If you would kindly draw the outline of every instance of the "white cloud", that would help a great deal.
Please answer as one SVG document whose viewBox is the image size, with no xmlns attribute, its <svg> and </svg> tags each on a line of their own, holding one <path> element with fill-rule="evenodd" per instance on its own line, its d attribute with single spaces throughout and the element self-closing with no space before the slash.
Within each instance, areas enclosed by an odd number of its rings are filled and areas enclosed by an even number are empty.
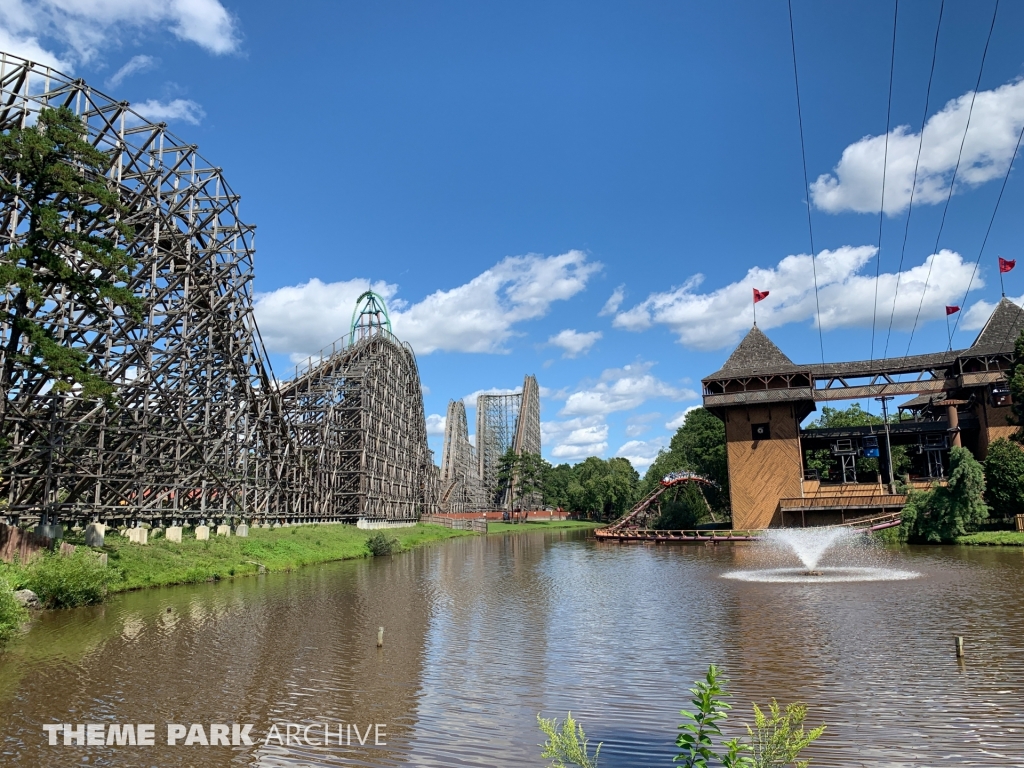
<svg viewBox="0 0 1024 768">
<path fill-rule="evenodd" d="M 626 366 L 620 369 L 606 369 L 596 383 L 570 394 L 560 412 L 561 416 L 603 416 L 616 411 L 631 410 L 654 398 L 667 398 L 673 400 L 684 400 L 696 398 L 697 394 L 693 390 L 673 387 L 650 374 L 651 363 L 640 363 Z"/>
<path fill-rule="evenodd" d="M 609 428 L 600 417 L 586 417 L 557 422 L 541 422 L 542 443 L 546 445 L 555 444 L 549 453 L 553 458 L 572 460 L 602 455 L 607 449 Z"/>
<path fill-rule="evenodd" d="M 698 397 L 692 390 L 673 387 L 650 374 L 651 363 L 639 363 L 616 369 L 606 369 L 597 382 L 587 382 L 569 395 L 559 415 L 566 418 L 560 421 L 541 421 L 542 445 L 550 446 L 549 454 L 553 459 L 578 460 L 591 456 L 601 456 L 607 451 L 609 430 L 607 419 L 609 413 L 637 408 L 649 399 L 660 398 L 683 400 Z M 645 423 L 660 417 L 656 412 L 631 416 L 626 427 L 627 435 L 633 437 L 648 429 Z M 652 444 L 665 438 L 653 438 Z M 630 454 L 631 461 L 640 454 Z"/>
<path fill-rule="evenodd" d="M 426 429 L 428 435 L 444 435 L 446 424 L 446 416 L 442 416 L 438 414 L 431 414 L 426 417 Z"/>
<path fill-rule="evenodd" d="M 326 284 L 315 278 L 304 284 L 284 287 L 271 292 L 256 295 L 255 310 L 263 339 L 269 351 L 289 354 L 293 363 L 301 362 L 350 332 L 352 315 L 359 295 L 368 290 L 373 290 L 388 301 L 394 295 L 398 287 L 382 282 L 372 283 L 361 279 Z"/>
<path fill-rule="evenodd" d="M 914 203 L 931 204 L 945 201 L 963 140 L 963 153 L 956 179 L 956 189 L 970 188 L 1002 176 L 1011 161 L 1024 118 L 1024 80 L 1018 80 L 989 91 L 978 91 L 967 129 L 972 91 L 952 100 L 926 122 L 922 139 L 907 126 L 898 126 L 889 133 L 885 180 L 885 213 L 895 215 L 909 206 L 919 145 L 921 154 Z M 865 136 L 847 147 L 832 174 L 822 174 L 810 187 L 811 198 L 818 209 L 833 213 L 846 211 L 877 212 L 881 203 L 883 161 L 886 151 L 886 136 Z"/>
<path fill-rule="evenodd" d="M 648 425 L 639 423 L 627 424 L 625 432 L 628 437 L 635 438 L 652 428 Z"/>
<path fill-rule="evenodd" d="M 514 334 L 514 324 L 544 316 L 553 302 L 570 298 L 584 289 L 589 278 L 602 267 L 599 263 L 588 262 L 584 252 L 575 250 L 556 256 L 544 257 L 536 255 L 508 257 L 462 286 L 446 291 L 437 291 L 394 317 L 395 333 L 421 354 L 428 354 L 436 350 L 485 353 L 505 353 L 504 343 Z"/>
<path fill-rule="evenodd" d="M 650 295 L 645 301 L 615 316 L 614 326 L 637 332 L 658 324 L 665 325 L 677 334 L 682 345 L 699 350 L 711 350 L 735 344 L 752 325 L 751 289 L 770 290 L 770 297 L 757 305 L 758 326 L 767 329 L 795 322 L 816 321 L 816 307 L 811 259 L 808 254 L 786 256 L 773 268 L 752 267 L 743 279 L 705 294 L 697 291 L 705 277 L 697 273 L 676 289 Z M 875 246 L 845 247 L 822 251 L 815 260 L 823 330 L 845 327 L 871 327 L 876 277 L 859 272 L 875 257 Z M 974 268 L 953 251 L 943 250 L 900 274 L 893 327 L 908 331 L 915 321 L 927 277 L 928 283 L 921 322 L 945 318 L 944 306 L 960 301 L 969 283 Z M 882 273 L 878 279 L 878 324 L 887 329 L 897 282 L 896 273 Z M 983 280 L 975 277 L 974 288 L 983 288 Z"/>
<path fill-rule="evenodd" d="M 154 123 L 181 120 L 197 126 L 205 116 L 205 112 L 199 104 L 191 100 L 178 98 L 168 102 L 162 102 L 158 100 L 149 100 L 131 105 L 132 109 L 147 120 Z"/>
<path fill-rule="evenodd" d="M 548 339 L 549 344 L 560 347 L 564 350 L 563 357 L 574 358 L 589 351 L 590 349 L 602 336 L 601 331 L 587 332 L 578 332 L 573 329 L 566 329 Z"/>
<path fill-rule="evenodd" d="M 135 55 L 106 81 L 107 88 L 117 88 L 127 78 L 135 74 L 151 69 L 156 66 L 158 62 L 154 57 L 146 55 Z"/>
<path fill-rule="evenodd" d="M 4 13 L 0 4 L 0 50 L 59 70 L 69 71 L 72 66 L 69 61 L 62 58 L 57 54 L 46 48 L 40 43 L 37 36 L 16 31 L 5 23 Z"/>
<path fill-rule="evenodd" d="M 620 285 L 615 289 L 598 314 L 599 316 L 614 315 L 618 310 L 621 305 L 624 298 L 624 285 Z"/>
<path fill-rule="evenodd" d="M 5 0 L 0 5 L 0 40 L 5 50 L 68 70 L 75 64 L 90 63 L 102 51 L 121 44 L 122 39 L 135 43 L 142 35 L 167 30 L 180 40 L 194 43 L 214 54 L 224 54 L 236 51 L 240 43 L 235 20 L 218 0 Z M 51 51 L 56 46 L 65 51 L 58 56 Z"/>
<path fill-rule="evenodd" d="M 546 257 L 535 255 L 508 257 L 465 284 L 446 291 L 437 291 L 415 304 L 407 305 L 396 298 L 397 286 L 379 283 L 381 293 L 388 302 L 394 333 L 422 355 L 441 350 L 480 353 L 506 353 L 505 343 L 517 333 L 515 326 L 519 323 L 545 316 L 553 302 L 569 299 L 584 289 L 590 277 L 602 267 L 599 263 L 588 262 L 584 252 L 573 250 L 561 255 Z M 257 315 L 270 351 L 287 353 L 301 359 L 327 345 L 347 332 L 356 299 L 369 283 L 364 279 L 325 284 L 315 278 L 304 284 L 284 287 L 257 297 Z"/>
<path fill-rule="evenodd" d="M 615 456 L 627 458 L 636 470 L 641 472 L 645 471 L 655 459 L 660 451 L 667 445 L 668 439 L 664 437 L 657 437 L 647 441 L 631 440 L 623 444 L 616 452 Z"/>
<path fill-rule="evenodd" d="M 693 405 L 676 414 L 670 421 L 665 423 L 665 427 L 673 432 L 679 429 L 684 423 L 687 414 L 701 407 L 700 405 Z"/>
<path fill-rule="evenodd" d="M 522 391 L 522 387 L 518 387 L 513 389 L 503 388 L 493 388 L 477 390 L 465 396 L 463 400 L 465 407 L 475 409 L 477 406 L 477 399 L 479 395 L 496 394 L 516 394 Z"/>
<path fill-rule="evenodd" d="M 979 300 L 972 305 L 969 309 L 963 311 L 963 316 L 961 322 L 959 323 L 958 330 L 967 331 L 980 330 L 985 324 L 996 307 L 996 303 L 990 303 L 983 300 Z M 1008 297 L 1013 304 L 1024 305 L 1024 295 L 1017 297 Z"/>
</svg>

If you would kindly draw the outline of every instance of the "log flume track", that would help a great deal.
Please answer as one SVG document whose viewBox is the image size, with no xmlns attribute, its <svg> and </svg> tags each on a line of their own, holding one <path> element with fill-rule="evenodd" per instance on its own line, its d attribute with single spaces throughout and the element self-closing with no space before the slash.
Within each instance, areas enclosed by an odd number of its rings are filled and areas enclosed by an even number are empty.
<svg viewBox="0 0 1024 768">
<path fill-rule="evenodd" d="M 761 531 L 715 530 L 711 529 L 671 530 L 650 529 L 645 526 L 655 517 L 656 504 L 662 495 L 671 488 L 692 484 L 709 488 L 715 484 L 707 478 L 690 472 L 680 472 L 667 475 L 655 490 L 639 502 L 625 515 L 611 525 L 594 531 L 597 540 L 623 542 L 671 542 L 696 543 L 751 542 L 761 539 Z M 901 524 L 900 511 L 882 515 L 851 520 L 835 527 L 851 528 L 856 531 L 865 533 L 895 527 Z"/>
</svg>

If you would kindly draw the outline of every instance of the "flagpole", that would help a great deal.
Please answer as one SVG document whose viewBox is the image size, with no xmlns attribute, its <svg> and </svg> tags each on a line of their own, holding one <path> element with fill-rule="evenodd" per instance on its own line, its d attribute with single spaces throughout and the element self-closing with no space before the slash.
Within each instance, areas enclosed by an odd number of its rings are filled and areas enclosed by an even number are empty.
<svg viewBox="0 0 1024 768">
<path fill-rule="evenodd" d="M 950 351 L 952 347 L 951 336 L 951 331 L 950 327 L 949 318 L 950 314 L 947 309 L 946 314 L 947 331 L 948 341 L 948 348 Z"/>
<path fill-rule="evenodd" d="M 753 308 L 754 324 L 755 327 L 756 325 L 756 305 L 757 301 L 755 297 L 752 304 Z"/>
<path fill-rule="evenodd" d="M 1003 281 L 1003 272 L 1001 264 L 999 270 L 1002 297 L 1005 298 L 1005 289 Z"/>
</svg>

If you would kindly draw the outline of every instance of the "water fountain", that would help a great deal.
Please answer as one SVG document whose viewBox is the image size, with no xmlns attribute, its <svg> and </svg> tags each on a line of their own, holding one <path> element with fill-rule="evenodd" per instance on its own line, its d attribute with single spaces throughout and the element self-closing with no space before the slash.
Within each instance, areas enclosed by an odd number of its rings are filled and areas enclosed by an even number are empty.
<svg viewBox="0 0 1024 768">
<path fill-rule="evenodd" d="M 723 574 L 724 578 L 746 581 L 786 583 L 812 583 L 907 580 L 919 577 L 917 572 L 892 568 L 881 565 L 821 565 L 822 560 L 827 553 L 832 556 L 854 553 L 862 558 L 871 557 L 871 551 L 858 545 L 864 542 L 864 534 L 846 527 L 813 527 L 769 530 L 762 535 L 755 547 L 766 547 L 765 553 L 770 559 L 782 557 L 789 559 L 795 554 L 803 567 L 772 567 L 760 569 L 731 571 Z"/>
</svg>

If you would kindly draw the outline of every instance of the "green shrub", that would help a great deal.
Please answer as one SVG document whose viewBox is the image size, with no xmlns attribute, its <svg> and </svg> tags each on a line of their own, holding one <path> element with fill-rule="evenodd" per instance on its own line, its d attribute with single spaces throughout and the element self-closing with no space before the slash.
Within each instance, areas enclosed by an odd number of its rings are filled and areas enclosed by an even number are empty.
<svg viewBox="0 0 1024 768">
<path fill-rule="evenodd" d="M 799 753 L 807 746 L 820 737 L 827 726 L 822 725 L 809 731 L 804 730 L 803 725 L 807 712 L 807 706 L 801 703 L 788 704 L 783 712 L 776 700 L 772 699 L 766 715 L 755 703 L 753 706 L 755 718 L 755 728 L 746 727 L 752 742 L 753 761 L 751 765 L 755 768 L 784 768 L 791 765 L 801 768 L 806 768 L 810 762 L 797 760 Z"/>
<path fill-rule="evenodd" d="M 390 555 L 400 550 L 401 546 L 400 541 L 396 538 L 387 534 L 381 530 L 369 536 L 365 544 L 371 555 L 376 556 Z"/>
<path fill-rule="evenodd" d="M 79 551 L 70 557 L 54 553 L 45 555 L 34 561 L 27 569 L 27 587 L 37 594 L 42 604 L 48 608 L 65 608 L 97 603 L 102 601 L 115 576 L 91 553 Z"/>
<path fill-rule="evenodd" d="M 707 768 L 717 759 L 727 768 L 739 768 L 753 764 L 743 755 L 751 748 L 735 739 L 721 742 L 726 751 L 723 755 L 714 751 L 712 735 L 722 738 L 719 722 L 727 718 L 726 710 L 731 708 L 723 699 L 729 695 L 723 686 L 729 681 L 721 677 L 718 669 L 713 663 L 708 669 L 705 680 L 695 681 L 695 687 L 689 690 L 694 697 L 691 701 L 695 708 L 693 712 L 685 710 L 679 712 L 688 720 L 677 727 L 681 731 L 675 743 L 682 751 L 673 759 L 687 768 Z"/>
<path fill-rule="evenodd" d="M 0 646 L 4 645 L 17 631 L 22 622 L 27 618 L 27 612 L 20 604 L 14 596 L 13 591 L 5 579 L 0 578 Z"/>
<path fill-rule="evenodd" d="M 547 768 L 568 768 L 568 766 L 577 766 L 581 768 L 597 768 L 599 754 L 602 744 L 598 744 L 593 754 L 590 756 L 588 743 L 582 726 L 573 719 L 570 711 L 567 715 L 565 722 L 561 724 L 555 719 L 545 719 L 538 714 L 537 718 L 539 727 L 548 738 L 543 746 L 542 758 L 553 760 Z"/>
<path fill-rule="evenodd" d="M 980 523 L 988 517 L 988 508 L 984 500 L 986 486 L 983 468 L 967 449 L 960 447 L 950 449 L 950 473 L 948 485 L 935 487 L 929 491 L 909 493 L 907 502 L 902 512 L 903 526 L 912 539 L 922 540 L 928 543 L 951 543 L 960 536 L 976 531 Z"/>
</svg>

